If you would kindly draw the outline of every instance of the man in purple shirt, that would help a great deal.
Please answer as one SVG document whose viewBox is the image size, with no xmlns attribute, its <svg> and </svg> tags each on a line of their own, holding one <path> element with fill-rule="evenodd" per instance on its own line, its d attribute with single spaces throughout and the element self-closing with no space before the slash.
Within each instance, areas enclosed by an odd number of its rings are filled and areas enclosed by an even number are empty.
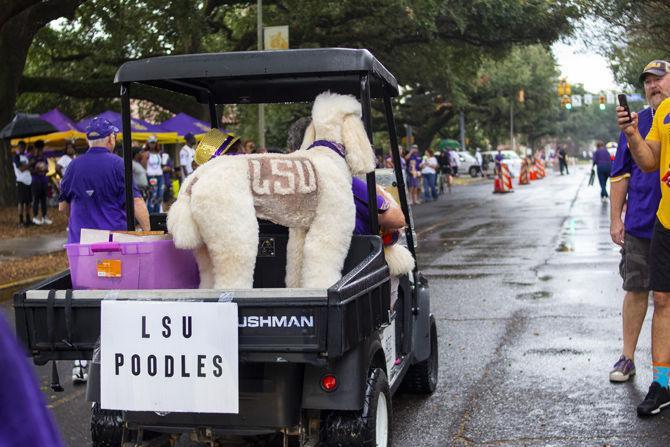
<svg viewBox="0 0 670 447">
<path fill-rule="evenodd" d="M 639 169 L 631 156 L 625 135 L 621 132 L 616 155 L 611 172 L 611 221 L 610 232 L 613 242 L 621 246 L 622 259 L 619 268 L 625 292 L 622 310 L 623 328 L 623 345 L 622 354 L 610 373 L 610 382 L 624 382 L 635 374 L 634 356 L 639 335 L 647 312 L 650 275 L 649 269 L 651 236 L 661 195 L 657 172 L 646 173 Z M 646 71 L 641 75 L 646 99 L 650 107 L 638 112 L 638 130 L 644 139 L 651 128 L 654 111 L 666 97 L 670 97 L 670 76 Z M 624 203 L 628 203 L 624 221 L 622 217 Z"/>
<path fill-rule="evenodd" d="M 405 226 L 405 222 L 404 215 L 400 207 L 390 194 L 385 191 L 379 186 L 377 186 L 377 197 L 378 221 L 381 228 L 388 232 L 397 231 Z M 370 226 L 368 206 L 367 183 L 356 177 L 352 177 L 352 189 L 356 210 L 356 220 L 354 234 L 362 235 L 366 235 L 372 234 Z"/>
<path fill-rule="evenodd" d="M 116 143 L 116 133 L 118 129 L 105 119 L 95 117 L 85 129 L 90 150 L 73 160 L 69 165 L 61 184 L 59 210 L 69 214 L 68 233 L 68 243 L 79 243 L 81 229 L 126 230 L 124 167 L 123 159 L 112 153 Z M 136 219 L 143 230 L 151 230 L 147 208 L 136 185 L 133 182 L 134 210 Z"/>
<path fill-rule="evenodd" d="M 611 170 L 611 160 L 610 155 L 605 146 L 604 142 L 598 141 L 596 144 L 596 150 L 593 155 L 593 167 L 596 167 L 600 186 L 601 188 L 601 199 L 603 202 L 607 202 L 608 195 L 606 187 L 607 180 L 610 176 Z"/>
</svg>

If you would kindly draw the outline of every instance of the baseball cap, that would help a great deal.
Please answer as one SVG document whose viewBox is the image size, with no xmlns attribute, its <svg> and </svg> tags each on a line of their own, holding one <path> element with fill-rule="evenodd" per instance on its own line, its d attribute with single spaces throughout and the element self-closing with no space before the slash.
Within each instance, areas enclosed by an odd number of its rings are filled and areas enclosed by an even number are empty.
<svg viewBox="0 0 670 447">
<path fill-rule="evenodd" d="M 184 135 L 184 140 L 188 142 L 193 141 L 195 138 L 193 134 L 189 132 Z"/>
<path fill-rule="evenodd" d="M 643 83 L 645 78 L 645 74 L 652 74 L 658 76 L 662 76 L 670 72 L 670 63 L 664 60 L 653 60 L 645 66 L 645 67 L 639 78 L 639 82 Z"/>
<path fill-rule="evenodd" d="M 110 134 L 119 132 L 119 129 L 106 119 L 99 117 L 94 117 L 89 123 L 85 130 L 87 140 L 96 140 L 104 138 L 110 135 Z"/>
<path fill-rule="evenodd" d="M 157 142 L 157 137 L 154 135 L 152 135 L 148 137 L 147 140 L 148 143 L 153 143 Z"/>
</svg>

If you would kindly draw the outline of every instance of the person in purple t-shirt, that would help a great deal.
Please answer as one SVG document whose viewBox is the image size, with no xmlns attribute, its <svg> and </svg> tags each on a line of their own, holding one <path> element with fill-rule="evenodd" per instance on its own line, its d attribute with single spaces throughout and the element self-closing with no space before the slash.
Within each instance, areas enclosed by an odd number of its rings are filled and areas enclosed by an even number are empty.
<svg viewBox="0 0 670 447">
<path fill-rule="evenodd" d="M 611 382 L 625 382 L 635 374 L 634 356 L 638 339 L 647 311 L 650 286 L 650 245 L 657 210 L 661 195 L 657 172 L 644 173 L 635 163 L 629 150 L 625 134 L 621 131 L 616 155 L 611 169 L 611 218 L 610 233 L 613 242 L 621 247 L 621 262 L 619 267 L 625 293 L 622 309 L 623 329 L 623 342 L 622 353 L 619 359 L 614 365 L 609 377 Z M 651 107 L 638 111 L 638 130 L 644 139 L 651 128 L 654 111 L 664 99 L 670 96 L 670 75 L 661 76 L 644 72 L 641 77 L 647 102 Z M 625 214 L 625 223 L 622 217 L 624 204 L 628 204 Z"/>
<path fill-rule="evenodd" d="M 116 133 L 118 129 L 105 119 L 96 117 L 91 121 L 86 130 L 87 139 L 90 147 L 86 153 L 78 157 L 71 162 L 62 180 L 59 201 L 59 210 L 69 215 L 68 236 L 68 243 L 79 243 L 81 228 L 93 229 L 126 230 L 124 167 L 123 159 L 113 153 L 116 142 Z M 133 182 L 134 210 L 136 219 L 143 230 L 150 230 L 148 211 L 145 203 L 136 185 Z"/>
<path fill-rule="evenodd" d="M 600 196 L 602 201 L 606 202 L 609 196 L 606 189 L 607 180 L 610 176 L 611 168 L 611 160 L 610 155 L 605 146 L 604 142 L 598 141 L 596 144 L 596 150 L 593 154 L 593 165 L 597 170 L 597 174 L 601 190 Z"/>
<path fill-rule="evenodd" d="M 377 196 L 378 222 L 380 227 L 387 233 L 402 229 L 405 225 L 405 219 L 402 210 L 392 196 L 381 187 L 377 186 Z M 356 220 L 354 234 L 361 235 L 367 235 L 372 234 L 370 226 L 368 206 L 367 183 L 356 177 L 352 177 L 352 191 L 356 208 Z"/>
<path fill-rule="evenodd" d="M 41 446 L 58 447 L 63 445 L 51 415 L 47 407 L 34 372 L 26 360 L 26 353 L 19 345 L 2 315 L 0 315 L 0 418 L 0 446 Z"/>
<path fill-rule="evenodd" d="M 33 204 L 33 223 L 37 225 L 45 224 L 50 226 L 53 222 L 47 217 L 47 193 L 49 181 L 47 176 L 48 168 L 48 161 L 44 153 L 44 141 L 38 139 L 34 146 L 34 152 L 29 159 L 29 164 L 32 177 L 31 189 Z M 42 217 L 38 218 L 38 210 L 41 209 Z"/>
</svg>

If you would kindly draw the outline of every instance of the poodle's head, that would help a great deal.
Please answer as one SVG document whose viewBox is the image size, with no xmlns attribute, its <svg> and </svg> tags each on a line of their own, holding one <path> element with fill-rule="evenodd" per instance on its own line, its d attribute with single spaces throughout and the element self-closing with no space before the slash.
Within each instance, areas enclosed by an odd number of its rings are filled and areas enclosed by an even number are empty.
<svg viewBox="0 0 670 447">
<path fill-rule="evenodd" d="M 312 110 L 312 121 L 306 131 L 301 150 L 307 147 L 315 140 L 327 140 L 343 144 L 345 148 L 345 157 L 351 171 L 355 175 L 371 172 L 375 167 L 375 156 L 361 120 L 362 112 L 361 105 L 352 95 L 341 95 L 327 91 L 318 95 L 314 102 Z"/>
</svg>

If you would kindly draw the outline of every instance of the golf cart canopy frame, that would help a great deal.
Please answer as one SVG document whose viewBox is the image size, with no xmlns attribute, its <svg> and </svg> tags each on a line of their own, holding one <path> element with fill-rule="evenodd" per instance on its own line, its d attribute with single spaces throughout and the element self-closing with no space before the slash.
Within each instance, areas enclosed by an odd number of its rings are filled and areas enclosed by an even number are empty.
<svg viewBox="0 0 670 447">
<path fill-rule="evenodd" d="M 220 123 L 217 105 L 266 103 L 311 102 L 320 93 L 327 90 L 342 94 L 351 94 L 360 100 L 362 107 L 362 118 L 369 140 L 372 141 L 371 116 L 371 99 L 383 98 L 401 205 L 408 224 L 406 234 L 409 248 L 414 256 L 414 244 L 398 148 L 396 128 L 390 99 L 398 95 L 398 84 L 395 77 L 366 49 L 322 48 L 288 50 L 179 55 L 150 58 L 124 63 L 117 72 L 114 80 L 121 88 L 123 147 L 125 167 L 127 228 L 132 231 L 135 227 L 132 191 L 132 145 L 130 107 L 131 84 L 138 83 L 192 96 L 199 102 L 208 104 L 211 126 L 218 128 Z M 379 227 L 377 218 L 375 173 L 367 173 L 368 204 L 372 234 L 378 234 Z"/>
<path fill-rule="evenodd" d="M 305 49 L 274 51 L 258 51 L 167 56 L 144 59 L 123 64 L 116 73 L 115 84 L 136 82 L 192 96 L 200 103 L 207 104 L 212 100 L 217 104 L 273 103 L 292 102 L 311 102 L 321 91 L 330 90 L 343 94 L 360 95 L 360 75 L 366 73 L 369 77 L 371 98 L 393 97 L 398 95 L 398 85 L 393 75 L 367 50 L 334 48 L 336 49 Z"/>
</svg>

